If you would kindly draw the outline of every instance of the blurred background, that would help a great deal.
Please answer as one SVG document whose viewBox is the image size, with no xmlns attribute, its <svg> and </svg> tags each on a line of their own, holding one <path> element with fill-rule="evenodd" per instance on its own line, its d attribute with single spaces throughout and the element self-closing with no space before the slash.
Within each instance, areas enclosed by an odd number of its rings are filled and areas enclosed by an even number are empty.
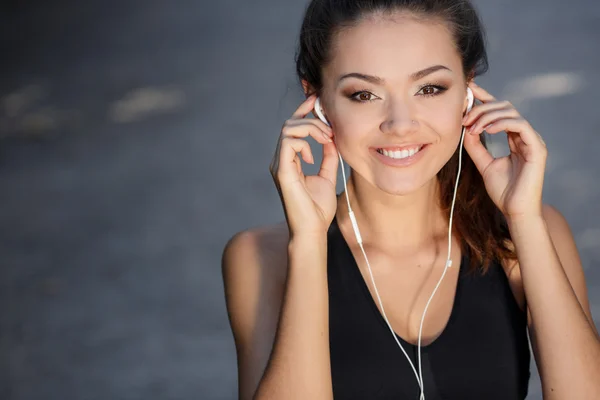
<svg viewBox="0 0 600 400">
<path fill-rule="evenodd" d="M 304 98 L 294 75 L 293 55 L 306 1 L 276 0 L 163 1 L 151 0 L 100 1 L 46 0 L 0 2 L 0 398 L 9 400 L 192 399 L 236 399 L 237 392 L 235 351 L 225 309 L 220 264 L 222 248 L 233 234 L 247 228 L 280 221 L 285 217 L 268 169 L 282 124 Z M 561 210 L 570 223 L 581 254 L 596 325 L 600 327 L 600 156 L 600 115 L 598 111 L 600 86 L 600 2 L 593 0 L 502 0 L 477 0 L 488 35 L 491 70 L 477 81 L 497 97 L 510 100 L 545 138 L 549 151 L 544 200 Z M 542 399 L 534 363 L 529 399 Z M 502 137 L 493 139 L 493 152 L 506 152 Z M 314 150 L 318 165 L 321 150 L 315 145 Z"/>
</svg>

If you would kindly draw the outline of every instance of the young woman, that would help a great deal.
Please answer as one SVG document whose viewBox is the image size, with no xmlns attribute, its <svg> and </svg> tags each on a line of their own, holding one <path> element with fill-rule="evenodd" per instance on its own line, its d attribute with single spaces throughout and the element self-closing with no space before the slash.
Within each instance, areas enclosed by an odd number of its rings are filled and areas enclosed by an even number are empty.
<svg viewBox="0 0 600 400">
<path fill-rule="evenodd" d="M 583 270 L 569 226 L 557 210 L 541 203 L 547 149 L 541 137 L 510 103 L 497 100 L 473 80 L 488 68 L 482 28 L 473 6 L 465 0 L 313 0 L 305 13 L 297 56 L 297 71 L 307 99 L 284 124 L 270 169 L 283 204 L 286 222 L 238 233 L 228 242 L 223 255 L 223 272 L 228 312 L 237 350 L 240 399 L 524 399 L 527 393 L 530 358 L 528 332 L 546 399 L 598 399 L 600 395 L 600 340 L 591 315 Z M 511 155 L 496 159 L 486 150 L 483 131 L 493 134 L 506 131 Z M 298 152 L 306 163 L 314 163 L 307 136 L 323 145 L 323 160 L 318 175 L 304 176 Z M 342 195 L 335 194 L 337 171 L 342 156 L 352 170 Z M 469 88 L 479 102 L 470 111 Z M 304 118 L 314 110 L 320 119 Z"/>
</svg>

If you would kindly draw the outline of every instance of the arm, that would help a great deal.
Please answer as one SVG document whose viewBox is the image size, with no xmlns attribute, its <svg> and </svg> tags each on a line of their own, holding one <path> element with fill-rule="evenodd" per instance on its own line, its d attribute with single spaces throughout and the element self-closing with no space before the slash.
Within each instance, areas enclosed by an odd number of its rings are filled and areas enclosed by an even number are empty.
<svg viewBox="0 0 600 400">
<path fill-rule="evenodd" d="M 544 206 L 543 217 L 534 219 L 514 219 L 508 221 L 509 227 L 518 258 L 524 290 L 527 299 L 529 331 L 535 358 L 541 376 L 544 399 L 595 399 L 600 391 L 600 340 L 591 315 L 583 271 L 575 243 L 567 223 L 560 213 L 550 206 Z"/>
<path fill-rule="evenodd" d="M 317 238 L 294 238 L 289 241 L 287 275 L 280 295 L 269 295 L 264 291 L 278 293 L 277 289 L 273 290 L 271 273 L 259 273 L 265 267 L 255 255 L 256 242 L 248 233 L 230 241 L 223 254 L 223 272 L 228 312 L 237 350 L 240 399 L 333 399 L 332 392 L 329 352 L 328 296 L 326 267 L 327 251 L 326 236 Z"/>
</svg>

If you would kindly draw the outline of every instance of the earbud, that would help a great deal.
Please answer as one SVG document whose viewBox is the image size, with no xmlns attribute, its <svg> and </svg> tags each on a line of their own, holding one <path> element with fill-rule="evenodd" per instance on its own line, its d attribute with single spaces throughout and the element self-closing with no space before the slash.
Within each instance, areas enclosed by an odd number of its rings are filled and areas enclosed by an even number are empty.
<svg viewBox="0 0 600 400">
<path fill-rule="evenodd" d="M 472 108 L 474 104 L 474 95 L 470 87 L 467 87 L 467 97 L 468 103 L 466 113 L 468 113 Z"/>
<path fill-rule="evenodd" d="M 323 110 L 321 106 L 320 99 L 318 96 L 317 99 L 316 98 L 314 109 L 316 113 L 318 118 L 328 126 L 330 126 L 330 125 L 326 118 L 325 118 Z"/>
</svg>

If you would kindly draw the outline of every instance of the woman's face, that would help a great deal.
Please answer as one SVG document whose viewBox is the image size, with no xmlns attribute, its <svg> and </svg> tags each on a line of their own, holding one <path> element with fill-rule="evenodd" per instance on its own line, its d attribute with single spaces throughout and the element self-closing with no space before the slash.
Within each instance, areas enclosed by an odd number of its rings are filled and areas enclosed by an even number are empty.
<svg viewBox="0 0 600 400">
<path fill-rule="evenodd" d="M 431 181 L 452 156 L 459 144 L 462 126 L 461 122 L 466 106 L 466 88 L 461 59 L 450 32 L 444 24 L 418 20 L 397 14 L 393 17 L 369 17 L 356 26 L 343 30 L 334 39 L 332 50 L 332 61 L 323 71 L 324 88 L 322 95 L 323 107 L 328 119 L 332 125 L 339 151 L 354 171 L 373 185 L 390 194 L 404 194 L 412 192 Z M 410 149 L 421 149 L 407 158 L 393 159 L 377 151 L 382 148 L 389 149 L 394 157 L 404 157 L 411 153 Z M 373 77 L 348 76 L 348 74 L 359 74 Z"/>
</svg>

